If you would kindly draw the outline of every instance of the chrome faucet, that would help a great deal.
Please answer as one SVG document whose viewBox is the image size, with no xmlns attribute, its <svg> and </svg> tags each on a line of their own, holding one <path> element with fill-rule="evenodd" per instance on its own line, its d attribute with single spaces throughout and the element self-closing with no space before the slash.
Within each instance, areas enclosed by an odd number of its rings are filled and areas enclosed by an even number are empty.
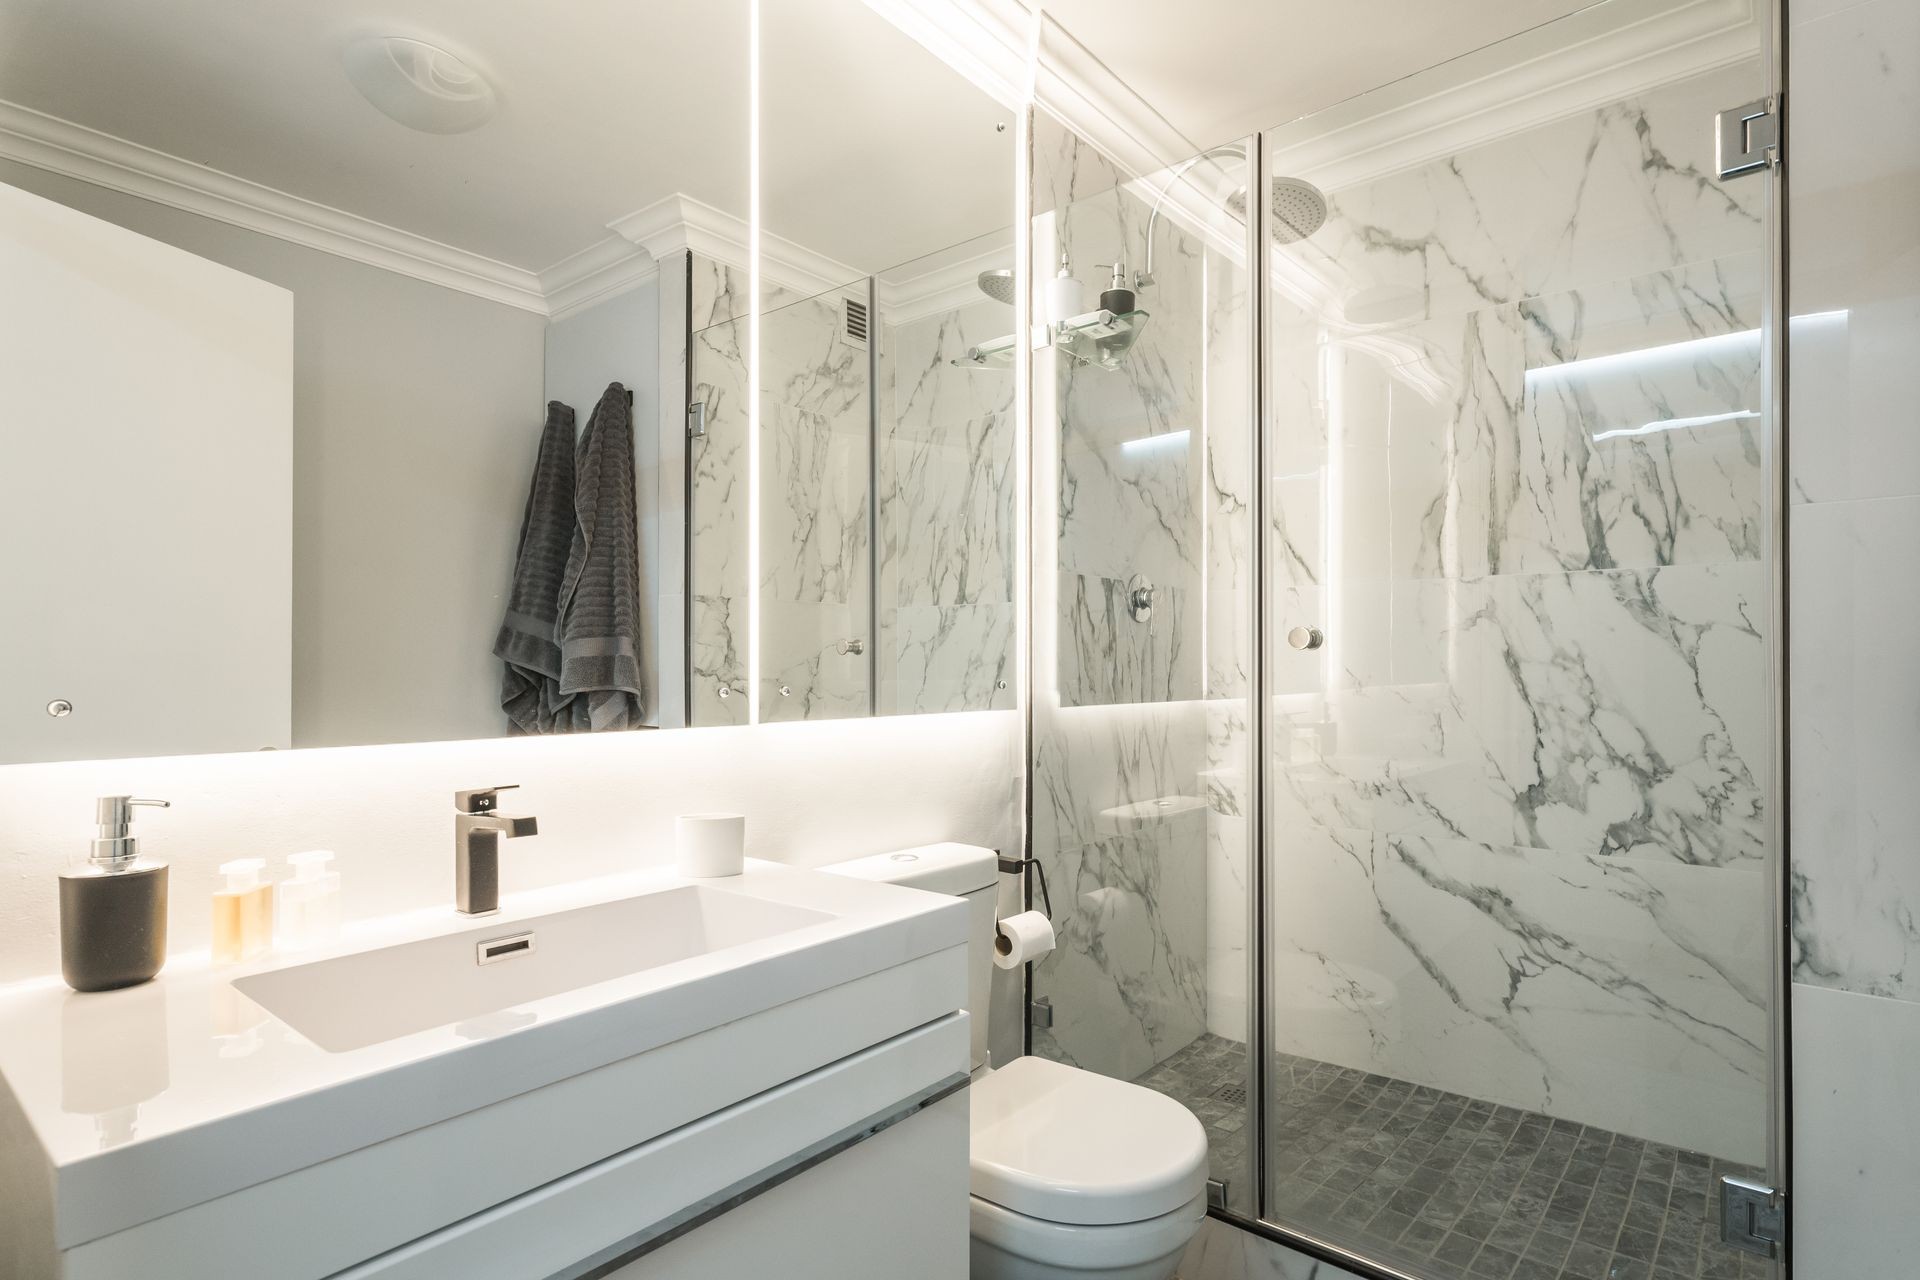
<svg viewBox="0 0 1920 1280">
<path fill-rule="evenodd" d="M 456 910 L 465 915 L 480 916 L 496 913 L 499 903 L 498 840 L 538 834 L 536 817 L 497 813 L 499 792 L 517 787 L 517 783 L 455 792 L 455 882 Z"/>
</svg>

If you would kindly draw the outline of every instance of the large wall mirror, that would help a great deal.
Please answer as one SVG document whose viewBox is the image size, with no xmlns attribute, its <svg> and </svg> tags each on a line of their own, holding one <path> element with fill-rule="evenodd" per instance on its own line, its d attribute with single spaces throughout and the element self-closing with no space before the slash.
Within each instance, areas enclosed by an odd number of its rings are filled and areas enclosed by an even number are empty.
<svg viewBox="0 0 1920 1280">
<path fill-rule="evenodd" d="M 759 718 L 767 722 L 1012 707 L 1014 695 L 1013 409 L 1015 132 L 1012 113 L 859 0 L 761 0 L 761 333 L 759 383 Z"/>
<path fill-rule="evenodd" d="M 1012 705 L 1012 376 L 983 351 L 1008 333 L 1013 159 L 1008 113 L 857 0 L 763 0 L 763 385 L 749 389 L 750 22 L 747 0 L 527 5 L 494 0 L 295 0 L 259 7 L 200 0 L 0 1 L 0 592 L 12 605 L 0 638 L 0 763 L 661 728 Z M 748 436 L 758 397 L 761 510 L 749 519 Z"/>
</svg>

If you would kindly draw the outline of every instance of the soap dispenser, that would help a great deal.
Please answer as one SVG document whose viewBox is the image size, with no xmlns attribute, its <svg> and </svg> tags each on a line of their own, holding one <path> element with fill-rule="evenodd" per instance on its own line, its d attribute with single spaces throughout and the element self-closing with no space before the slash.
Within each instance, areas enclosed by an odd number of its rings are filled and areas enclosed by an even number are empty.
<svg viewBox="0 0 1920 1280">
<path fill-rule="evenodd" d="M 338 937 L 341 926 L 341 875 L 328 869 L 335 856 L 331 850 L 316 849 L 293 853 L 286 857 L 293 876 L 279 887 L 277 944 L 284 949 L 298 949 L 324 944 Z"/>
<path fill-rule="evenodd" d="M 1100 294 L 1100 308 L 1116 316 L 1128 314 L 1136 310 L 1136 294 L 1126 283 L 1124 263 L 1100 264 L 1112 268 L 1111 286 Z"/>
<path fill-rule="evenodd" d="M 272 885 L 261 880 L 264 860 L 250 857 L 222 864 L 217 870 L 225 880 L 224 887 L 213 895 L 212 956 L 214 963 L 229 963 L 250 959 L 264 952 L 271 943 L 272 927 Z"/>
<path fill-rule="evenodd" d="M 133 806 L 169 807 L 170 802 L 117 795 L 97 798 L 96 807 L 97 834 L 85 864 L 62 873 L 59 878 L 62 972 L 68 985 L 80 992 L 104 991 L 146 982 L 156 975 L 164 963 L 167 937 L 168 868 L 163 862 L 141 859 L 131 830 Z"/>
<path fill-rule="evenodd" d="M 1058 273 L 1048 284 L 1046 294 L 1048 324 L 1056 326 L 1081 314 L 1084 309 L 1084 294 L 1081 284 L 1071 273 L 1067 255 L 1063 252 Z"/>
</svg>

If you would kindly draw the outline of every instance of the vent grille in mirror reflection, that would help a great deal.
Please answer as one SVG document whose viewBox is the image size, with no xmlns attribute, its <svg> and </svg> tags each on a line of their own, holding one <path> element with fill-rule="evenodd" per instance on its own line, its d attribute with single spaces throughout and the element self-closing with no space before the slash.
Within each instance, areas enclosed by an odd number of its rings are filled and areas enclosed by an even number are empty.
<svg viewBox="0 0 1920 1280">
<path fill-rule="evenodd" d="M 859 346 L 865 346 L 869 336 L 869 309 L 867 303 L 849 298 L 845 298 L 845 336 L 849 342 Z"/>
</svg>

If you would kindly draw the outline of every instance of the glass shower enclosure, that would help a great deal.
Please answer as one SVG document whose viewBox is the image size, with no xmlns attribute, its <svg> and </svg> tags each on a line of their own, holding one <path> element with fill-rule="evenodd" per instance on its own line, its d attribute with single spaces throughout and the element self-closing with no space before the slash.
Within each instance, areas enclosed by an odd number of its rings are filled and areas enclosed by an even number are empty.
<svg viewBox="0 0 1920 1280">
<path fill-rule="evenodd" d="M 1358 1270 L 1414 1277 L 1709 1278 L 1774 1275 L 1777 1263 L 1720 1242 L 1720 1180 L 1776 1175 L 1781 868 L 1774 815 L 1775 436 L 1768 382 L 1775 235 L 1767 179 L 1717 177 L 1714 116 L 1768 92 L 1763 10 L 1614 0 L 1302 119 L 1147 173 L 1130 173 L 1040 107 L 1031 122 L 1032 278 L 1119 262 L 1134 294 L 1124 336 L 1085 344 L 1054 315 L 1032 362 L 1032 850 L 1050 879 L 1061 947 L 1031 970 L 1032 1051 L 1172 1093 L 1208 1127 L 1216 1209 Z"/>
</svg>

